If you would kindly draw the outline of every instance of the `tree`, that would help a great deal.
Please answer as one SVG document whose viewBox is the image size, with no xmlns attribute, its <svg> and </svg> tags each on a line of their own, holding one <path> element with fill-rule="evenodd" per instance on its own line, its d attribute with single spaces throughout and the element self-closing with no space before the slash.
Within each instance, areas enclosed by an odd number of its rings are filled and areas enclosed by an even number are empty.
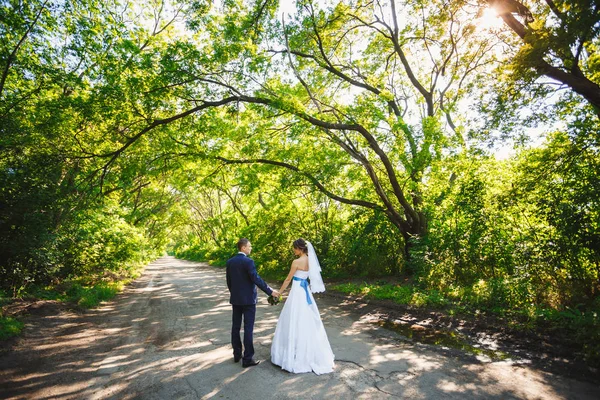
<svg viewBox="0 0 600 400">
<path fill-rule="evenodd" d="M 216 87 L 227 88 L 239 101 L 264 106 L 280 112 L 275 115 L 255 111 L 264 118 L 271 118 L 273 129 L 290 132 L 287 140 L 305 147 L 308 141 L 318 141 L 313 157 L 323 148 L 338 147 L 338 162 L 345 175 L 361 182 L 341 195 L 316 178 L 316 168 L 298 160 L 297 154 L 290 154 L 287 160 L 269 156 L 277 153 L 268 149 L 263 152 L 264 157 L 233 158 L 217 154 L 215 158 L 226 163 L 264 163 L 289 169 L 303 175 L 329 197 L 341 202 L 383 212 L 403 237 L 406 259 L 410 258 L 412 244 L 427 234 L 427 223 L 422 204 L 423 181 L 432 160 L 443 157 L 445 152 L 461 151 L 466 147 L 462 127 L 452 120 L 459 103 L 472 85 L 474 76 L 492 57 L 489 49 L 496 44 L 490 40 L 479 41 L 472 24 L 465 23 L 472 9 L 459 6 L 448 7 L 447 3 L 410 1 L 401 4 L 394 0 L 390 2 L 340 2 L 330 10 L 320 9 L 311 1 L 299 2 L 298 13 L 293 21 L 266 20 L 267 32 L 274 32 L 248 51 L 241 74 L 223 71 L 212 79 Z M 273 140 L 266 139 L 271 147 L 278 148 Z M 406 19 L 403 27 L 399 21 L 399 15 Z M 237 32 L 243 31 L 245 25 L 241 22 Z M 289 127 L 295 124 L 300 126 L 292 132 Z"/>
<path fill-rule="evenodd" d="M 598 40 L 600 32 L 600 5 L 597 1 L 589 0 L 566 1 L 560 0 L 530 1 L 531 7 L 527 7 L 524 3 L 514 0 L 481 0 L 482 6 L 493 7 L 506 24 L 521 40 L 521 45 L 513 58 L 513 68 L 518 71 L 517 78 L 523 78 L 527 81 L 533 81 L 543 76 L 567 86 L 582 97 L 595 108 L 596 114 L 600 116 L 600 77 L 598 73 Z"/>
<path fill-rule="evenodd" d="M 139 102 L 131 96 L 140 89 L 140 77 L 150 61 L 164 49 L 170 21 L 163 21 L 162 8 L 157 3 L 154 30 L 135 26 L 149 8 L 128 9 L 128 3 L 95 1 L 61 2 L 49 1 L 5 1 L 0 4 L 0 146 L 0 274 L 3 288 L 10 287 L 16 294 L 27 284 L 84 271 L 101 273 L 102 268 L 122 266 L 144 254 L 153 246 L 164 246 L 164 229 L 165 211 L 175 199 L 164 195 L 159 168 L 155 159 L 131 153 L 116 175 L 109 175 L 109 190 L 100 190 L 93 178 L 101 168 L 91 153 L 100 152 L 126 139 L 129 129 L 140 123 L 141 105 L 152 109 L 156 104 Z M 97 247 L 102 243 L 108 243 L 103 250 Z M 141 49 L 151 50 L 139 56 Z"/>
</svg>

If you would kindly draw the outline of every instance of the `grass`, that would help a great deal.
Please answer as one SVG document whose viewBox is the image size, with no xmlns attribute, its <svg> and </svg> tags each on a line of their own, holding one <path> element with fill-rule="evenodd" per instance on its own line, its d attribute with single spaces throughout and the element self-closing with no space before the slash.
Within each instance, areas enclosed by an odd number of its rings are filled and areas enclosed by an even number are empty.
<svg viewBox="0 0 600 400">
<path fill-rule="evenodd" d="M 92 308 L 98 306 L 102 301 L 106 301 L 111 299 L 124 288 L 124 284 L 121 282 L 102 282 L 94 285 L 82 285 L 78 283 L 75 283 L 65 292 L 64 301 L 75 303 L 81 307 L 86 308 Z"/>
<path fill-rule="evenodd" d="M 22 296 L 30 300 L 52 300 L 76 304 L 80 307 L 85 308 L 92 308 L 98 306 L 101 302 L 110 300 L 117 294 L 123 290 L 124 286 L 128 284 L 140 275 L 140 270 L 128 270 L 121 274 L 108 273 L 101 277 L 89 277 L 66 280 L 56 285 L 42 286 L 31 286 Z M 5 317 L 0 314 L 0 340 L 4 340 L 13 336 L 19 335 L 23 327 L 23 323 L 16 318 L 10 317 Z M 10 303 L 13 299 L 9 298 L 5 293 L 0 291 L 0 306 Z"/>
<path fill-rule="evenodd" d="M 11 317 L 0 316 L 0 340 L 4 340 L 9 338 L 15 336 L 19 335 L 24 325 L 21 321 Z"/>
<path fill-rule="evenodd" d="M 582 311 L 576 308 L 567 308 L 563 310 L 558 310 L 541 307 L 531 303 L 520 303 L 515 300 L 518 296 L 504 296 L 496 297 L 486 290 L 479 288 L 463 288 L 450 290 L 446 293 L 433 289 L 423 289 L 410 283 L 401 285 L 381 282 L 362 283 L 346 283 L 335 285 L 331 289 L 347 294 L 362 297 L 367 299 L 390 300 L 399 304 L 417 307 L 442 309 L 449 315 L 465 314 L 478 317 L 484 315 L 501 317 L 504 323 L 517 331 L 528 331 L 541 330 L 552 333 L 561 332 L 562 336 L 576 344 L 580 347 L 583 358 L 592 366 L 600 366 L 600 304 L 595 304 L 589 309 Z M 497 299 L 505 299 L 506 304 Z"/>
<path fill-rule="evenodd" d="M 0 340 L 4 340 L 14 336 L 17 336 L 21 331 L 23 327 L 23 323 L 16 319 L 11 317 L 7 317 L 3 316 L 0 310 Z M 10 299 L 4 291 L 0 291 L 0 306 L 10 303 Z"/>
<path fill-rule="evenodd" d="M 438 291 L 433 290 L 427 292 L 418 290 L 412 285 L 379 284 L 377 283 L 372 284 L 366 283 L 359 284 L 353 283 L 345 283 L 334 286 L 333 290 L 352 295 L 359 296 L 371 299 L 391 300 L 399 304 L 418 306 L 416 307 L 430 306 L 438 308 L 448 304 L 448 300 Z"/>
<path fill-rule="evenodd" d="M 39 286 L 31 287 L 24 296 L 30 298 L 44 300 L 54 300 L 76 304 L 83 308 L 92 308 L 98 306 L 102 301 L 106 301 L 111 299 L 122 290 L 128 284 L 140 275 L 139 271 L 128 271 L 121 275 L 112 273 L 106 276 L 100 277 L 82 277 L 63 281 L 57 285 Z"/>
</svg>

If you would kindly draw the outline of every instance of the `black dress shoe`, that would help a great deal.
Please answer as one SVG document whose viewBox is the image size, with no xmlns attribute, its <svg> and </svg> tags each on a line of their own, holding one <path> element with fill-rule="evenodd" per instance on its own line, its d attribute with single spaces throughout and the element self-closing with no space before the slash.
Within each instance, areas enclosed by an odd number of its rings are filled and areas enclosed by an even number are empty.
<svg viewBox="0 0 600 400">
<path fill-rule="evenodd" d="M 255 366 L 259 364 L 260 362 L 261 361 L 257 361 L 253 359 L 252 360 L 246 363 L 247 362 L 243 362 L 242 364 L 243 368 L 245 368 Z"/>
<path fill-rule="evenodd" d="M 234 363 L 238 363 L 241 359 L 241 356 L 234 356 Z"/>
</svg>

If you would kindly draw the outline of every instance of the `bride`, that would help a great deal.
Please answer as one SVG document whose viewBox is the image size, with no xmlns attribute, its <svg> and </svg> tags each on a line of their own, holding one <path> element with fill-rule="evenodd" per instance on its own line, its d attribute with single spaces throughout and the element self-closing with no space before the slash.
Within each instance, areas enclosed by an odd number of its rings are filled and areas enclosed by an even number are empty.
<svg viewBox="0 0 600 400">
<path fill-rule="evenodd" d="M 277 324 L 271 349 L 271 362 L 292 373 L 301 373 L 313 371 L 316 375 L 332 372 L 334 365 L 334 355 L 332 351 L 316 304 L 312 293 L 324 292 L 325 288 L 320 273 L 321 269 L 313 247 L 310 242 L 300 239 L 293 242 L 293 249 L 297 259 L 293 261 L 290 271 L 279 291 L 281 295 L 292 281 L 291 290 L 282 310 Z M 311 281 L 309 286 L 307 278 Z"/>
</svg>

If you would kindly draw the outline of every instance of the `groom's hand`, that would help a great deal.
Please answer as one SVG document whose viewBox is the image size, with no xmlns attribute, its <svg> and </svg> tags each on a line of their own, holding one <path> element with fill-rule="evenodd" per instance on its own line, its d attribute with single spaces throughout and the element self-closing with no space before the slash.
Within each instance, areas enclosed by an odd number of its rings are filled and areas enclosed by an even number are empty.
<svg viewBox="0 0 600 400">
<path fill-rule="evenodd" d="M 280 294 L 277 290 L 273 290 L 272 293 L 273 296 L 275 297 L 279 297 L 280 295 Z"/>
</svg>

